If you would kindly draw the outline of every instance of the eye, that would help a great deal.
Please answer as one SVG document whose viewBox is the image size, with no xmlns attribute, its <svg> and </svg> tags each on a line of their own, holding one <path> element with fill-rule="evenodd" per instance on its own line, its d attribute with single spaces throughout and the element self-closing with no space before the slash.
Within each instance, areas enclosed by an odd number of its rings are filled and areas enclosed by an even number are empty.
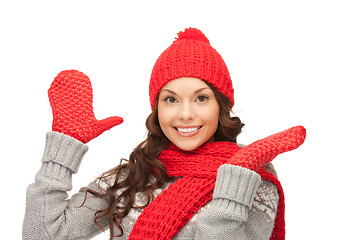
<svg viewBox="0 0 360 240">
<path fill-rule="evenodd" d="M 199 102 L 204 102 L 208 100 L 209 98 L 209 97 L 205 95 L 201 95 L 197 97 L 196 101 Z"/>
<path fill-rule="evenodd" d="M 172 104 L 177 102 L 177 101 L 174 97 L 170 96 L 166 96 L 164 99 L 164 101 L 169 102 L 167 103 L 172 103 Z"/>
</svg>

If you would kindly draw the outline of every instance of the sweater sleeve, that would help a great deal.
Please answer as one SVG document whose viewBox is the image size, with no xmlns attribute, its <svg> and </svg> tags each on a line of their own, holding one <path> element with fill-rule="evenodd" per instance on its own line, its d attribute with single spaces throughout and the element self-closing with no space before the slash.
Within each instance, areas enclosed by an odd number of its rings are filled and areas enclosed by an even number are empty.
<svg viewBox="0 0 360 240">
<path fill-rule="evenodd" d="M 263 203 L 261 198 L 265 196 L 261 192 L 264 187 L 267 188 L 267 183 L 263 183 L 259 174 L 246 168 L 225 164 L 219 168 L 212 201 L 208 209 L 200 214 L 197 223 L 196 239 L 249 239 L 269 239 L 274 225 L 274 217 L 269 219 L 267 209 L 262 208 L 268 203 Z M 278 201 L 276 197 L 270 200 Z"/>
<path fill-rule="evenodd" d="M 23 225 L 23 239 L 89 239 L 102 231 L 99 228 L 94 222 L 94 215 L 97 210 L 106 208 L 106 201 L 91 194 L 87 194 L 87 199 L 84 206 L 80 207 L 85 198 L 85 190 L 82 190 L 68 199 L 67 191 L 72 190 L 72 174 L 77 172 L 83 157 L 89 148 L 85 144 L 73 138 L 61 133 L 53 132 L 49 132 L 46 136 L 46 143 L 42 161 L 42 165 L 35 177 L 35 182 L 28 186 L 26 197 L 26 210 Z M 98 190 L 95 180 L 87 187 Z M 99 222 L 103 226 L 107 223 Z"/>
</svg>

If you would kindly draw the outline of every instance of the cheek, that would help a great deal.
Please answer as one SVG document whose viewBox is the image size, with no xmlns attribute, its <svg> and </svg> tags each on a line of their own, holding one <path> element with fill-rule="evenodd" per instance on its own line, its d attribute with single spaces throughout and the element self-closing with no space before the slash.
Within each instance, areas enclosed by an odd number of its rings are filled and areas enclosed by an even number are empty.
<svg viewBox="0 0 360 240">
<path fill-rule="evenodd" d="M 214 134 L 218 126 L 219 120 L 219 114 L 214 114 L 214 116 L 213 114 L 209 120 L 209 124 L 211 129 L 212 129 L 212 130 Z"/>
<path fill-rule="evenodd" d="M 168 130 L 166 129 L 172 126 L 171 125 L 173 118 L 173 114 L 171 110 L 164 107 L 159 104 L 158 109 L 158 118 L 160 126 L 160 127 L 164 133 Z"/>
<path fill-rule="evenodd" d="M 218 126 L 219 118 L 219 107 L 215 105 L 216 106 L 214 106 L 206 111 L 203 115 L 203 118 L 206 122 L 210 131 L 213 132 L 215 132 Z"/>
<path fill-rule="evenodd" d="M 158 113 L 158 118 L 161 129 L 163 130 L 163 127 L 166 123 L 166 119 L 169 119 L 166 116 L 166 111 L 163 111 L 159 106 Z"/>
</svg>

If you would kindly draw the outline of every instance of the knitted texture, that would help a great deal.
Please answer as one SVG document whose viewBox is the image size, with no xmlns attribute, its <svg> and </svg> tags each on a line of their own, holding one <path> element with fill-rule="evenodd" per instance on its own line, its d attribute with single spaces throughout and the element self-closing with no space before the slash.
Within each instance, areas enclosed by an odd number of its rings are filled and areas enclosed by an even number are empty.
<svg viewBox="0 0 360 240">
<path fill-rule="evenodd" d="M 52 128 L 53 131 L 59 132 L 75 138 L 85 144 L 105 131 L 123 122 L 123 118 L 114 116 L 99 121 L 95 118 L 93 110 L 93 94 L 90 79 L 83 73 L 76 70 L 66 70 L 59 73 L 55 78 L 48 91 L 49 100 L 52 108 L 53 117 Z"/>
<path fill-rule="evenodd" d="M 172 239 L 177 233 L 191 218 L 201 207 L 211 200 L 216 178 L 217 169 L 240 149 L 235 143 L 223 142 L 215 142 L 205 144 L 198 148 L 192 151 L 184 151 L 172 144 L 162 151 L 159 158 L 164 164 L 167 170 L 169 176 L 182 177 L 172 184 L 148 206 L 138 218 L 128 239 Z"/>
<path fill-rule="evenodd" d="M 149 92 L 151 108 L 154 109 L 158 93 L 165 84 L 172 80 L 183 77 L 192 77 L 204 80 L 216 87 L 219 91 L 229 98 L 232 104 L 234 104 L 234 91 L 231 78 L 225 62 L 219 53 L 211 46 L 209 41 L 205 35 L 199 30 L 195 28 L 186 28 L 183 32 L 179 32 L 175 41 L 160 55 L 155 64 L 152 71 L 149 87 Z"/>
<path fill-rule="evenodd" d="M 132 230 L 129 239 L 170 239 L 175 236 L 178 232 L 191 218 L 201 207 L 211 200 L 215 184 L 217 171 L 222 164 L 233 164 L 250 167 L 257 170 L 262 178 L 271 181 L 277 186 L 280 198 L 274 227 L 271 240 L 285 239 L 284 200 L 284 194 L 280 183 L 275 176 L 265 170 L 263 166 L 268 163 L 279 154 L 283 152 L 293 150 L 302 144 L 305 138 L 305 128 L 298 126 L 255 142 L 247 147 L 240 149 L 235 143 L 225 142 L 217 142 L 207 143 L 192 151 L 184 151 L 172 144 L 167 147 L 159 156 L 159 160 L 163 162 L 167 170 L 169 176 L 174 177 L 182 176 L 150 204 L 139 217 Z M 245 155 L 239 154 L 244 150 Z"/>
<path fill-rule="evenodd" d="M 274 134 L 263 139 L 257 141 L 243 148 L 230 159 L 227 163 L 240 166 L 256 171 L 261 167 L 269 163 L 278 155 L 285 152 L 293 150 L 299 147 L 304 141 L 306 137 L 306 129 L 302 126 L 297 126 L 288 129 L 284 131 Z"/>
</svg>

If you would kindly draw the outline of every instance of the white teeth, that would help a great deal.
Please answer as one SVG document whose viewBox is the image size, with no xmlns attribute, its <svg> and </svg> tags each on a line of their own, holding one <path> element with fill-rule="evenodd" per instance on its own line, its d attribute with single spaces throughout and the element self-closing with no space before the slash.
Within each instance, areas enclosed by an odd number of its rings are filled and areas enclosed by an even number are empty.
<svg viewBox="0 0 360 240">
<path fill-rule="evenodd" d="M 201 127 L 198 127 L 194 128 L 176 128 L 179 132 L 186 133 L 187 133 L 193 132 L 199 129 Z"/>
</svg>

